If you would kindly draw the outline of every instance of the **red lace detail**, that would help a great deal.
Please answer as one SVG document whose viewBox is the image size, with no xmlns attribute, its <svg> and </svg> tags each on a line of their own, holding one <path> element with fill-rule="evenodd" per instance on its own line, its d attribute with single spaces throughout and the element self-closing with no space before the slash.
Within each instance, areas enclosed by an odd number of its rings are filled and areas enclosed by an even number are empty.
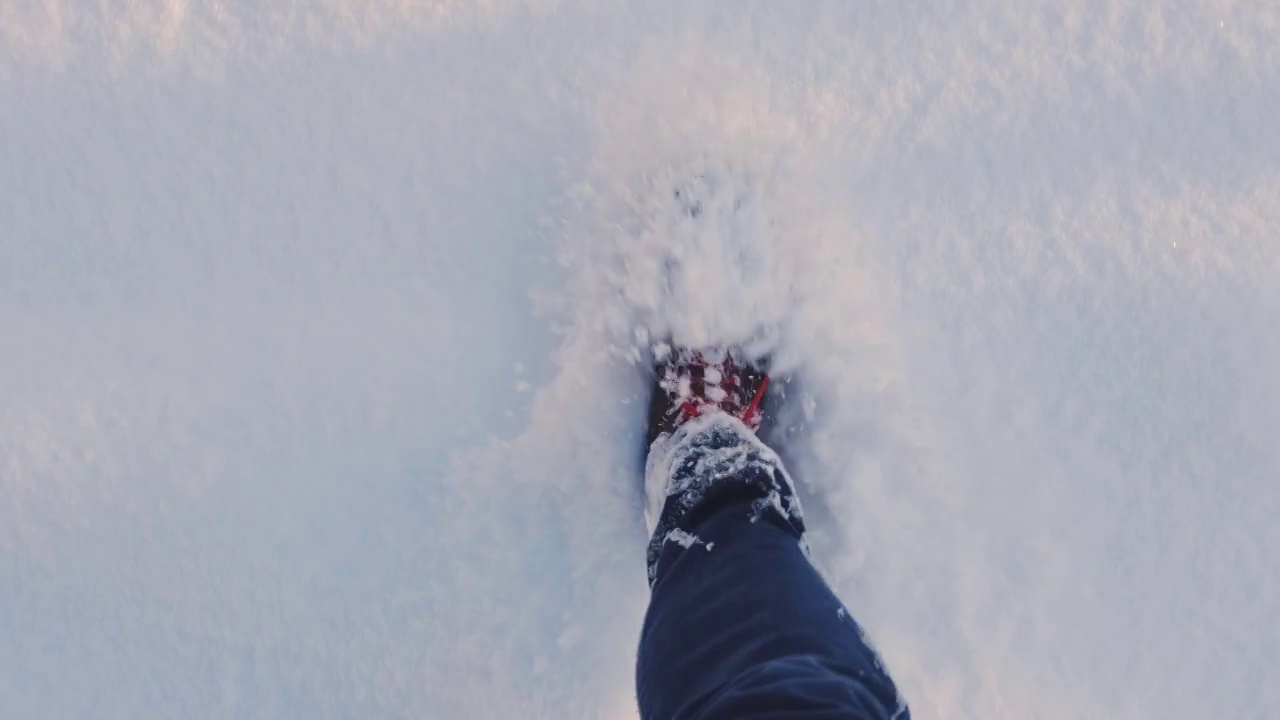
<svg viewBox="0 0 1280 720">
<path fill-rule="evenodd" d="M 751 403 L 744 411 L 740 419 L 750 428 L 754 431 L 758 429 L 762 420 L 762 414 L 758 411 L 769 383 L 769 378 L 766 374 L 762 379 L 759 387 Z"/>
<path fill-rule="evenodd" d="M 759 385 L 749 403 L 743 403 L 740 369 L 731 357 L 726 357 L 722 363 L 708 363 L 701 353 L 695 353 L 685 367 L 689 384 L 689 395 L 680 400 L 677 409 L 676 427 L 701 416 L 707 407 L 712 407 L 738 418 L 753 431 L 757 431 L 763 418 L 760 410 L 769 382 L 768 375 L 762 375 Z M 713 400 L 706 397 L 709 387 L 719 389 L 724 394 L 720 400 Z M 720 374 L 717 382 L 708 382 L 706 378 L 708 369 Z"/>
</svg>

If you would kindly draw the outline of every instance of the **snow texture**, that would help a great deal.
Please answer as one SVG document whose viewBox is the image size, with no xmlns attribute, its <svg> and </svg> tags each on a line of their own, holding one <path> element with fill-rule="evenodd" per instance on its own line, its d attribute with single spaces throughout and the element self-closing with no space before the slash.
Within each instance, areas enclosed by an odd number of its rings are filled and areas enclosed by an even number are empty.
<svg viewBox="0 0 1280 720">
<path fill-rule="evenodd" d="M 1280 6 L 1271 0 L 767 2 L 524 0 L 1 0 L 0 5 L 0 717 L 17 720 L 176 718 L 635 718 L 631 670 L 646 594 L 640 469 L 648 385 L 642 366 L 651 339 L 749 344 L 791 377 L 774 441 L 803 494 L 814 557 L 876 643 L 919 718 L 1280 718 L 1280 442 Z"/>
</svg>

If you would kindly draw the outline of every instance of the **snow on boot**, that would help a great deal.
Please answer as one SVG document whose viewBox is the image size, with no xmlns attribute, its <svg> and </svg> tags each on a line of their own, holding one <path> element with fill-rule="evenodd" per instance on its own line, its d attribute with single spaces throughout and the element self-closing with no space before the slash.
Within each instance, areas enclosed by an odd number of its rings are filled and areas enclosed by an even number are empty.
<svg viewBox="0 0 1280 720">
<path fill-rule="evenodd" d="M 741 499 L 754 521 L 770 514 L 791 525 L 803 539 L 804 525 L 800 503 L 792 481 L 777 454 L 756 436 L 764 417 L 764 401 L 769 376 L 757 366 L 737 356 L 734 351 L 677 349 L 661 344 L 655 348 L 658 371 L 651 408 L 649 435 L 651 441 L 645 469 L 646 525 L 650 533 L 648 564 L 651 583 L 665 545 L 672 542 L 687 548 L 702 542 L 692 531 L 697 517 L 695 510 L 705 501 L 733 496 Z"/>
<path fill-rule="evenodd" d="M 769 377 L 759 365 L 740 357 L 741 353 L 731 349 L 703 349 L 675 348 L 663 342 L 654 346 L 657 379 L 651 402 L 648 437 L 649 446 L 662 435 L 669 435 L 686 422 L 708 413 L 723 412 L 737 418 L 753 432 L 759 431 L 764 418 L 764 403 Z"/>
</svg>

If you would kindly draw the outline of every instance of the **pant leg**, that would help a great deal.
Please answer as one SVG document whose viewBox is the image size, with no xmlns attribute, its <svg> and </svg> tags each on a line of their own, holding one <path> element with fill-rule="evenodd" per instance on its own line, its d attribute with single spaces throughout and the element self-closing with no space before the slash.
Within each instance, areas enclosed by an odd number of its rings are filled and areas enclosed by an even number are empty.
<svg viewBox="0 0 1280 720">
<path fill-rule="evenodd" d="M 644 720 L 757 720 L 791 718 L 908 720 L 906 707 L 862 631 L 808 560 L 803 538 L 803 520 L 791 484 L 776 456 L 728 418 L 710 420 L 673 439 L 678 447 L 661 458 L 656 470 L 670 472 L 673 480 L 650 550 L 652 595 L 641 638 L 637 670 L 638 696 Z"/>
</svg>

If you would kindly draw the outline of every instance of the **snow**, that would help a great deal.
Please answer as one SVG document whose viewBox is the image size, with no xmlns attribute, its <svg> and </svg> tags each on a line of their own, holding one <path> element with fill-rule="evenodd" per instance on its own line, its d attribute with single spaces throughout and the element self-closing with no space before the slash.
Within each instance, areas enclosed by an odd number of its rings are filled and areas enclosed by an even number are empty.
<svg viewBox="0 0 1280 720">
<path fill-rule="evenodd" d="M 652 338 L 753 342 L 794 375 L 777 444 L 802 488 L 814 553 L 922 718 L 1279 717 L 1280 449 L 1280 133 L 1280 6 L 1264 0 L 812 3 L 531 0 L 157 0 L 0 3 L 0 717 L 17 718 L 635 717 L 631 669 L 646 595 L 640 467 L 647 383 L 634 363 Z M 673 200 L 673 186 L 697 195 L 703 211 L 694 223 Z"/>
<path fill-rule="evenodd" d="M 705 543 L 698 537 L 677 528 L 669 532 L 666 537 L 666 541 L 677 543 L 686 549 L 693 547 L 695 545 L 705 545 L 707 551 L 712 551 L 714 543 Z"/>
</svg>

